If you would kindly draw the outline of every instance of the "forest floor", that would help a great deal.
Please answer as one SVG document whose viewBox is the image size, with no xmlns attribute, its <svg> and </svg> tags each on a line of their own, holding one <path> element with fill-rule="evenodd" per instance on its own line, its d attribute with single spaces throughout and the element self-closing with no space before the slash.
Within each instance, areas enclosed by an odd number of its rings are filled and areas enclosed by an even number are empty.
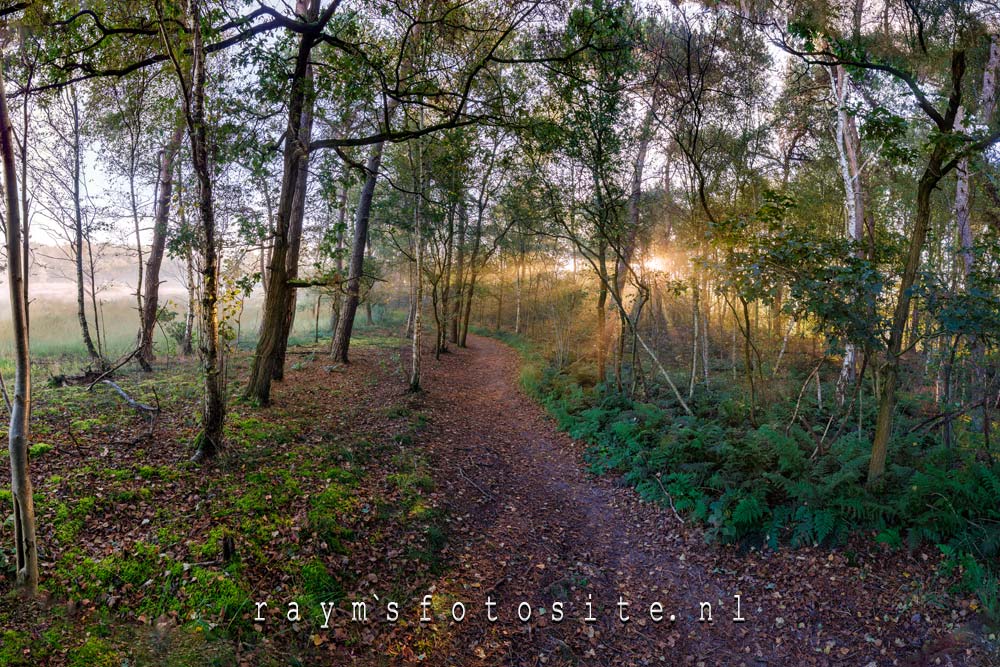
<svg viewBox="0 0 1000 667">
<path fill-rule="evenodd" d="M 472 337 L 468 348 L 425 359 L 424 392 L 407 393 L 405 340 L 369 331 L 352 348 L 351 365 L 332 365 L 321 346 L 297 347 L 267 409 L 232 401 L 224 456 L 201 468 L 187 464 L 200 390 L 194 362 L 169 363 L 154 374 L 124 373 L 117 379 L 136 396 L 164 408 L 153 430 L 108 390 L 37 385 L 31 472 L 35 479 L 44 593 L 39 603 L 25 606 L 8 595 L 9 581 L 0 579 L 0 664 L 5 665 L 310 665 L 333 664 L 526 665 L 998 665 L 994 638 L 977 618 L 974 601 L 950 595 L 933 549 L 891 552 L 862 535 L 843 548 L 760 551 L 705 544 L 703 530 L 682 522 L 671 508 L 645 503 L 617 480 L 588 474 L 582 451 L 518 386 L 519 358 L 511 348 L 491 338 Z M 248 361 L 244 354 L 233 359 L 231 390 L 236 398 Z M 8 570 L 10 531 L 0 526 L 0 570 Z M 368 603 L 368 623 L 352 620 L 352 601 Z M 398 602 L 399 620 L 387 622 L 388 602 Z M 703 602 L 710 602 L 712 621 L 699 622 Z M 300 620 L 288 620 L 292 600 L 300 606 Z M 327 623 L 322 602 L 337 602 Z M 0 497 L 0 515 L 9 514 L 9 498 Z M 744 621 L 734 623 L 736 594 Z"/>
<path fill-rule="evenodd" d="M 948 597 L 935 577 L 936 556 L 927 551 L 888 553 L 863 538 L 846 550 L 812 549 L 743 552 L 734 547 L 705 544 L 703 530 L 683 523 L 671 509 L 641 502 L 634 492 L 611 479 L 587 475 L 581 446 L 555 428 L 554 422 L 516 386 L 520 359 L 498 340 L 476 337 L 467 348 L 442 357 L 440 364 L 429 363 L 426 403 L 431 419 L 422 439 L 447 487 L 455 534 L 445 553 L 458 562 L 458 575 L 441 582 L 438 592 L 473 601 L 478 617 L 473 623 L 454 624 L 447 640 L 452 657 L 440 664 L 466 664 L 470 655 L 484 657 L 487 663 L 508 665 L 569 664 L 634 665 L 983 665 L 1000 663 L 983 640 L 983 629 L 968 613 L 970 601 Z M 498 623 L 485 622 L 483 610 L 487 594 L 497 603 Z M 531 603 L 532 619 L 525 624 L 516 617 L 521 600 Z M 566 600 L 564 621 L 553 623 L 552 602 Z M 710 602 L 713 622 L 701 622 L 701 602 Z M 662 622 L 653 622 L 649 607 L 662 604 Z M 743 622 L 735 622 L 737 593 Z M 589 599 L 596 621 L 587 623 Z"/>
</svg>

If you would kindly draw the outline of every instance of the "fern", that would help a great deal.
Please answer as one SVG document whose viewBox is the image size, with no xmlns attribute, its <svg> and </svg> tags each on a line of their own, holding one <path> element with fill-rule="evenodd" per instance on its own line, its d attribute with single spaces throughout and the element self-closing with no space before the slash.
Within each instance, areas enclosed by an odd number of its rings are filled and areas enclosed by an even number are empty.
<svg viewBox="0 0 1000 667">
<path fill-rule="evenodd" d="M 589 444 L 585 459 L 595 473 L 617 473 L 647 501 L 666 503 L 668 493 L 677 510 L 707 524 L 706 539 L 730 542 L 761 538 L 774 550 L 783 542 L 799 545 L 842 543 L 853 530 L 875 530 L 879 541 L 895 548 L 937 544 L 961 575 L 964 588 L 976 591 L 985 608 L 1000 616 L 1000 594 L 996 577 L 1000 555 L 1000 464 L 982 464 L 959 448 L 947 449 L 926 431 L 915 442 L 912 437 L 892 441 L 883 492 L 871 493 L 864 484 L 872 445 L 864 433 L 849 433 L 828 444 L 827 450 L 814 458 L 815 436 L 796 426 L 786 430 L 789 417 L 779 403 L 770 412 L 779 418 L 758 428 L 746 428 L 744 404 L 724 391 L 707 392 L 690 405 L 697 416 L 679 415 L 671 401 L 640 403 L 602 387 L 585 391 L 566 375 L 547 371 L 524 377 L 565 431 Z"/>
</svg>

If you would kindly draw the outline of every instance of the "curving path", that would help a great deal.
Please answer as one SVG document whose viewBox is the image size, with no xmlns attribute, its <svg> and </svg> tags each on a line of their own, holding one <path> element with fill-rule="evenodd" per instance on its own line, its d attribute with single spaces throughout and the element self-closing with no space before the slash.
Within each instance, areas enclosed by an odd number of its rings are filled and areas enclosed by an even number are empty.
<svg viewBox="0 0 1000 667">
<path fill-rule="evenodd" d="M 587 473 L 581 446 L 556 429 L 554 422 L 517 386 L 519 359 L 512 349 L 493 339 L 470 336 L 470 348 L 426 360 L 425 392 L 418 401 L 431 419 L 419 442 L 429 450 L 450 516 L 447 556 L 452 566 L 434 587 L 435 609 L 443 617 L 425 630 L 438 648 L 428 654 L 424 664 L 477 665 L 842 665 L 999 664 L 966 634 L 947 629 L 948 612 L 916 603 L 900 568 L 919 568 L 918 555 L 847 555 L 822 549 L 741 554 L 734 548 L 705 545 L 701 531 L 678 520 L 670 509 L 642 502 L 632 490 Z M 454 602 L 462 602 L 468 612 L 463 623 L 450 622 L 446 615 Z M 702 601 L 711 603 L 714 622 L 699 622 Z M 740 595 L 743 622 L 734 622 L 736 593 Z M 487 599 L 495 602 L 496 623 L 487 620 Z M 562 601 L 563 621 L 555 622 L 555 601 Z M 521 602 L 530 603 L 530 621 L 517 618 L 528 610 Z M 619 609 L 619 594 L 629 606 Z"/>
</svg>

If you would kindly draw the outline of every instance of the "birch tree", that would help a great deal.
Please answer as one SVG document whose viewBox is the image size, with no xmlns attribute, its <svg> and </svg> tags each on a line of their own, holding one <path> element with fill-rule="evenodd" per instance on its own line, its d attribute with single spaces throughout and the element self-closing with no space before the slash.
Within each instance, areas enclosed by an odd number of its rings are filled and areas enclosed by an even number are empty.
<svg viewBox="0 0 1000 667">
<path fill-rule="evenodd" d="M 213 179 L 209 157 L 208 124 L 205 107 L 206 97 L 206 51 L 202 27 L 202 0 L 191 0 L 186 12 L 157 0 L 156 7 L 160 34 L 177 79 L 190 145 L 192 166 L 197 180 L 198 208 L 200 217 L 201 273 L 201 333 L 200 344 L 205 388 L 200 431 L 195 441 L 196 449 L 192 460 L 199 462 L 214 456 L 221 450 L 226 409 L 225 380 L 220 342 L 218 303 L 219 258 L 213 191 Z M 191 43 L 187 49 L 179 49 L 168 25 L 167 17 L 183 22 Z M 186 53 L 190 53 L 189 66 L 184 63 Z"/>
<path fill-rule="evenodd" d="M 5 202 L 5 224 L 7 259 L 7 272 L 13 333 L 15 376 L 12 393 L 8 407 L 10 416 L 8 430 L 14 526 L 15 584 L 25 595 L 34 596 L 37 592 L 39 575 L 33 494 L 28 462 L 28 445 L 30 440 L 31 364 L 29 345 L 28 300 L 25 278 L 28 266 L 25 248 L 22 244 L 23 224 L 19 206 L 13 130 L 7 102 L 3 65 L 0 60 L 0 158 L 3 164 L 3 178 Z"/>
</svg>

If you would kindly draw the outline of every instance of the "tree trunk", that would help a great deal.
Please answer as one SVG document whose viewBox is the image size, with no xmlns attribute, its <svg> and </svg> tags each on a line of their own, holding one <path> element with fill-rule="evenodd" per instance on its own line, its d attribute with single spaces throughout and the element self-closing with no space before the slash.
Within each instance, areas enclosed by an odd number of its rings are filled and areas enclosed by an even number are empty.
<svg viewBox="0 0 1000 667">
<path fill-rule="evenodd" d="M 744 297 L 739 296 L 742 308 L 744 343 L 744 363 L 750 391 L 749 401 L 750 415 L 749 421 L 752 426 L 757 427 L 756 412 L 756 386 L 754 378 L 754 368 L 751 351 L 752 345 L 752 333 L 747 301 Z"/>
<path fill-rule="evenodd" d="M 502 281 L 498 279 L 497 284 L 497 308 L 495 324 L 495 331 L 500 332 L 502 328 L 503 304 L 503 298 L 504 294 Z"/>
<path fill-rule="evenodd" d="M 21 211 L 21 218 L 23 222 L 22 247 L 24 261 L 23 265 L 24 269 L 22 277 L 24 294 L 29 294 L 30 268 L 30 238 L 30 206 L 31 200 L 28 190 L 28 149 L 31 129 L 30 116 L 31 105 L 25 102 L 22 106 L 22 123 L 20 135 L 21 175 L 20 189 Z M 26 78 L 23 89 L 25 100 L 30 95 L 35 72 L 35 65 L 26 67 Z M 30 303 L 25 303 L 25 321 L 30 324 Z M 25 30 L 19 31 L 22 47 L 29 32 Z M 23 49 L 21 53 L 27 53 L 27 49 Z"/>
<path fill-rule="evenodd" d="M 410 391 L 418 391 L 420 387 L 421 363 L 421 348 L 420 341 L 422 333 L 422 311 L 423 283 L 421 266 L 422 262 L 422 251 L 423 241 L 419 237 L 416 241 L 416 293 L 413 326 L 413 333 L 411 343 L 411 371 L 409 383 Z M 418 217 L 416 233 L 420 235 L 419 212 Z"/>
<path fill-rule="evenodd" d="M 196 293 L 197 285 L 195 279 L 192 252 L 189 248 L 186 257 L 187 303 L 184 333 L 181 348 L 181 353 L 186 356 L 193 354 L 193 337 L 194 323 L 196 315 Z"/>
<path fill-rule="evenodd" d="M 360 302 L 360 293 L 368 233 L 371 206 L 383 152 L 383 142 L 374 144 L 366 165 L 367 176 L 361 192 L 355 218 L 351 257 L 345 295 L 332 345 L 331 355 L 333 359 L 342 363 L 349 363 L 348 355 L 351 335 L 358 306 Z"/>
<path fill-rule="evenodd" d="M 68 90 L 69 102 L 72 118 L 72 141 L 73 169 L 74 241 L 73 245 L 77 288 L 77 315 L 84 344 L 91 360 L 99 362 L 101 357 L 92 339 L 86 315 L 86 296 L 84 272 L 84 228 L 82 210 L 82 188 L 80 130 L 79 106 L 74 87 L 70 86 Z"/>
<path fill-rule="evenodd" d="M 447 233 L 445 247 L 444 267 L 442 272 L 440 293 L 441 307 L 440 318 L 437 324 L 435 358 L 439 360 L 440 354 L 447 351 L 448 323 L 451 318 L 451 296 L 452 266 L 454 249 L 456 204 L 452 203 L 449 207 L 447 219 Z"/>
<path fill-rule="evenodd" d="M 129 175 L 128 173 L 130 207 L 133 220 L 133 228 L 135 237 L 137 257 L 137 280 L 135 292 L 137 310 L 140 320 L 140 325 L 142 324 L 143 308 L 144 257 L 141 234 L 139 207 L 136 191 L 136 175 L 137 169 L 136 148 L 133 142 L 131 149 Z"/>
<path fill-rule="evenodd" d="M 692 341 L 692 350 L 691 373 L 689 382 L 688 395 L 689 401 L 693 396 L 697 373 L 697 365 L 699 350 L 699 321 L 700 293 L 696 278 L 693 292 L 692 305 L 693 330 Z"/>
<path fill-rule="evenodd" d="M 345 180 L 338 201 L 338 225 L 336 235 L 335 275 L 338 282 L 338 292 L 343 276 L 343 261 L 342 252 L 344 244 L 348 187 Z M 340 314 L 341 300 L 335 292 L 332 297 L 331 314 L 331 344 L 333 335 L 337 328 Z"/>
<path fill-rule="evenodd" d="M 319 340 L 319 328 L 320 310 L 322 298 L 322 293 L 317 293 L 316 300 L 314 307 L 314 344 L 318 344 Z"/>
<path fill-rule="evenodd" d="M 956 224 L 961 257 L 963 265 L 963 278 L 967 281 L 973 265 L 974 255 L 974 238 L 970 222 L 969 196 L 970 192 L 969 160 L 966 158 L 961 160 L 956 168 L 956 184 L 955 205 Z M 991 124 L 995 106 L 996 82 L 997 71 L 1000 67 L 1000 36 L 995 35 L 991 37 L 988 62 L 984 70 L 979 102 L 979 123 L 986 125 Z M 959 131 L 965 131 L 965 110 L 961 106 L 955 120 L 955 128 Z"/>
<path fill-rule="evenodd" d="M 154 219 L 153 236 L 146 266 L 144 293 L 142 300 L 141 322 L 139 350 L 137 357 L 138 362 L 144 371 L 152 371 L 151 364 L 155 357 L 153 349 L 153 339 L 159 310 L 158 293 L 160 282 L 160 271 L 166 243 L 170 203 L 172 195 L 174 160 L 183 139 L 184 127 L 183 122 L 178 122 L 172 135 L 160 155 L 159 181 Z"/>
<path fill-rule="evenodd" d="M 516 261 L 515 272 L 516 276 L 515 297 L 515 318 L 514 335 L 521 334 L 522 287 L 522 276 L 524 264 L 524 258 L 525 252 L 523 234 L 519 240 L 519 252 Z"/>
<path fill-rule="evenodd" d="M 931 208 L 931 195 L 941 177 L 939 173 L 943 159 L 943 150 L 939 142 L 918 185 L 916 215 L 907 258 L 899 288 L 891 326 L 886 362 L 882 370 L 882 386 L 868 475 L 869 485 L 881 477 L 885 470 L 888 443 L 891 436 L 898 383 L 899 368 L 904 332 L 912 296 L 911 291 L 920 263 L 920 257 L 929 227 Z"/>
<path fill-rule="evenodd" d="M 93 316 L 94 330 L 96 337 L 96 346 L 98 353 L 99 363 L 103 366 L 104 347 L 102 342 L 101 321 L 96 294 L 96 270 L 90 234 L 85 235 L 85 241 L 87 246 L 88 270 L 86 276 L 90 284 L 90 297 Z"/>
<path fill-rule="evenodd" d="M 860 157 L 860 141 L 854 117 L 848 113 L 849 93 L 847 74 L 842 66 L 838 65 L 829 68 L 832 92 L 837 108 L 837 125 L 835 138 L 845 192 L 845 203 L 847 214 L 847 236 L 858 245 L 859 250 L 863 235 L 865 209 Z M 854 385 L 856 375 L 857 357 L 855 345 L 849 341 L 846 345 L 840 373 L 837 383 L 836 397 L 838 405 L 844 405 L 847 390 Z"/>
<path fill-rule="evenodd" d="M 308 146 L 312 114 L 309 88 L 311 80 L 310 56 L 315 39 L 304 34 L 300 39 L 292 80 L 283 158 L 283 175 L 268 272 L 268 287 L 264 305 L 260 334 L 244 397 L 261 405 L 269 404 L 271 381 L 283 375 L 284 349 L 287 344 L 291 315 L 289 309 L 294 307 L 294 289 L 289 283 L 290 277 L 289 268 L 292 264 L 297 274 L 298 247 L 301 236 L 302 215 L 307 174 Z M 300 0 L 297 7 L 302 11 L 304 3 Z M 314 10 L 318 5 L 314 0 L 311 4 Z"/>
<path fill-rule="evenodd" d="M 704 383 L 707 388 L 709 381 L 709 329 L 711 318 L 711 299 L 704 301 L 704 314 L 700 316 L 701 324 L 701 342 L 702 370 Z M 710 286 L 706 280 L 702 292 L 710 295 Z"/>
<path fill-rule="evenodd" d="M 620 296 L 624 285 L 624 280 L 628 273 L 628 267 L 631 263 L 634 254 L 640 219 L 640 209 L 644 168 L 650 140 L 652 136 L 651 128 L 654 117 L 655 105 L 651 104 L 644 117 L 640 131 L 638 150 L 633 170 L 627 209 L 628 223 L 624 245 L 617 263 L 616 288 Z"/>
<path fill-rule="evenodd" d="M 12 126 L 7 105 L 2 61 L 0 64 L 0 157 L 3 163 L 4 187 L 6 206 L 7 269 L 15 352 L 15 374 L 8 432 L 14 527 L 15 585 L 22 593 L 34 597 L 37 593 L 39 575 L 32 486 L 28 463 L 28 445 L 30 437 L 30 406 L 31 400 L 29 339 L 26 284 L 24 279 L 27 272 L 26 257 L 22 243 L 22 224 L 17 197 L 17 183 Z"/>
<path fill-rule="evenodd" d="M 274 233 L 273 227 L 275 219 L 274 211 L 271 194 L 266 179 L 260 178 L 260 189 L 265 204 L 266 220 L 264 237 L 261 241 L 260 248 L 260 255 L 259 259 L 261 282 L 265 298 L 269 288 L 269 283 L 268 266 L 270 266 L 272 245 L 268 245 L 268 241 Z"/>
<path fill-rule="evenodd" d="M 405 330 L 405 338 L 409 338 L 412 336 L 415 312 L 416 308 L 416 279 L 414 267 L 414 263 L 412 260 L 408 262 L 408 308 L 406 325 Z M 410 258 L 415 252 L 412 235 L 411 234 L 409 241 Z"/>
<path fill-rule="evenodd" d="M 225 383 L 220 346 L 218 312 L 218 272 L 219 264 L 205 106 L 206 54 L 202 30 L 191 30 L 191 75 L 188 81 L 184 70 L 175 55 L 166 31 L 165 19 L 159 14 L 159 26 L 165 46 L 169 52 L 184 95 L 184 113 L 191 145 L 192 164 L 198 183 L 198 197 L 202 236 L 202 260 L 201 329 L 200 348 L 204 370 L 205 390 L 200 432 L 195 440 L 196 451 L 191 460 L 199 462 L 214 456 L 221 450 L 226 408 Z M 190 25 L 201 26 L 201 0 L 190 0 Z"/>
<path fill-rule="evenodd" d="M 956 169 L 956 187 L 954 207 L 957 231 L 959 252 L 962 260 L 962 275 L 964 284 L 972 270 L 974 253 L 973 249 L 974 241 L 970 223 L 969 194 L 970 186 L 968 170 L 968 158 L 961 160 Z M 957 131 L 964 131 L 965 109 L 961 107 L 955 121 Z"/>
<path fill-rule="evenodd" d="M 424 184 L 422 146 L 418 139 L 417 176 L 414 215 L 415 270 L 416 280 L 415 307 L 413 326 L 413 334 L 411 344 L 411 371 L 409 385 L 410 391 L 416 391 L 420 390 L 421 357 L 422 311 L 423 287 L 422 271 L 423 257 L 422 220 L 422 201 Z"/>
<path fill-rule="evenodd" d="M 466 294 L 459 334 L 459 347 L 466 348 L 467 340 L 475 288 L 478 276 L 478 262 L 481 244 L 484 207 L 480 205 L 478 209 L 477 218 L 474 230 L 473 245 L 469 260 L 469 277 L 468 284 L 465 290 Z"/>
<path fill-rule="evenodd" d="M 308 169 L 309 157 L 308 152 L 300 159 L 289 233 L 289 243 L 286 261 L 286 275 L 288 280 L 294 280 L 298 278 L 300 252 L 304 220 L 306 196 L 308 184 Z M 282 381 L 289 335 L 294 325 L 297 297 L 297 290 L 292 289 L 289 294 L 286 317 L 279 342 L 278 351 L 279 358 L 274 367 L 274 379 Z M 313 120 L 313 105 L 310 99 L 304 107 L 301 127 L 302 145 L 307 147 L 311 139 Z M 313 79 L 312 67 L 308 67 L 306 78 L 307 84 L 311 88 Z"/>
<path fill-rule="evenodd" d="M 462 197 L 458 204 L 458 212 L 459 222 L 457 246 L 456 273 L 456 291 L 454 299 L 455 305 L 452 309 L 452 315 L 449 323 L 451 343 L 458 345 L 460 339 L 459 332 L 459 326 L 464 306 L 465 276 L 465 245 L 468 222 L 467 210 L 465 204 L 463 190 Z"/>
<path fill-rule="evenodd" d="M 956 169 L 956 189 L 955 202 L 956 224 L 962 261 L 963 285 L 966 290 L 969 286 L 969 278 L 974 265 L 974 237 L 971 225 L 969 204 L 970 184 L 969 161 L 967 157 L 960 161 Z M 996 78 L 1000 65 L 1000 36 L 993 35 L 990 42 L 989 57 L 984 70 L 979 100 L 979 122 L 988 126 L 992 123 L 996 102 Z M 984 395 L 984 389 L 987 385 L 983 364 L 983 348 L 978 337 L 972 337 L 969 341 L 969 353 L 974 379 L 970 386 L 971 392 L 970 402 L 976 403 L 982 397 L 982 415 L 984 440 L 989 451 L 990 427 L 989 401 Z M 956 128 L 963 131 L 964 110 L 960 110 L 956 117 Z M 946 425 L 950 437 L 951 425 L 950 419 Z"/>
<path fill-rule="evenodd" d="M 332 345 L 331 356 L 342 363 L 349 363 L 349 353 L 350 339 L 357 310 L 360 300 L 360 291 L 368 234 L 371 206 L 383 152 L 383 141 L 372 145 L 372 151 L 366 163 L 366 179 L 362 188 L 355 217 L 355 225 L 347 288 L 337 328 Z M 386 102 L 384 117 L 389 122 L 399 102 L 395 97 Z M 398 70 L 401 77 L 406 78 L 412 68 L 412 61 L 405 57 Z M 422 29 L 418 23 L 410 35 L 416 44 Z"/>
<path fill-rule="evenodd" d="M 598 300 L 596 306 L 596 323 L 598 344 L 597 355 L 597 372 L 598 382 L 603 383 L 606 378 L 607 358 L 608 354 L 607 317 L 608 282 L 607 276 L 606 245 L 602 240 L 598 258 L 599 263 L 598 268 L 600 273 L 599 280 Z"/>
<path fill-rule="evenodd" d="M 907 320 L 909 316 L 912 297 L 912 290 L 921 261 L 921 256 L 929 229 L 933 191 L 948 170 L 942 170 L 949 149 L 947 137 L 942 137 L 935 141 L 925 169 L 918 183 L 914 224 L 910 239 L 908 252 L 899 287 L 891 324 L 886 361 L 882 370 L 883 386 L 879 401 L 878 413 L 868 474 L 868 485 L 872 484 L 884 474 L 888 444 L 891 436 L 899 377 L 899 366 Z M 953 135 L 954 125 L 961 103 L 961 82 L 965 72 L 965 51 L 953 51 L 951 61 L 951 79 L 952 91 L 949 98 L 948 110 L 939 123 L 939 130 L 942 135 Z"/>
</svg>

